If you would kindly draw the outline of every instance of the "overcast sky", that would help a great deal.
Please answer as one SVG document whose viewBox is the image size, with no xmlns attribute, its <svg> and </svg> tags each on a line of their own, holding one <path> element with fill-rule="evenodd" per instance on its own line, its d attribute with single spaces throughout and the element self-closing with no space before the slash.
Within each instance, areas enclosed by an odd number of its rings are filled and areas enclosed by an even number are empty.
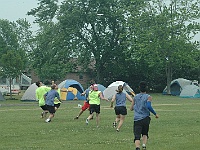
<svg viewBox="0 0 200 150">
<path fill-rule="evenodd" d="M 10 21 L 15 21 L 19 19 L 20 18 L 26 18 L 31 24 L 33 24 L 34 18 L 34 17 L 26 15 L 28 11 L 30 11 L 32 9 L 37 7 L 37 0 L 0 0 L 0 19 L 6 19 Z M 37 25 L 33 25 L 32 26 L 33 31 L 37 29 Z M 200 39 L 200 33 L 195 39 L 199 41 Z M 63 0 L 58 0 L 61 1 Z"/>
<path fill-rule="evenodd" d="M 30 16 L 28 16 L 25 14 L 33 8 L 37 7 L 37 0 L 0 0 L 0 18 L 3 19 L 8 19 L 10 21 L 15 21 L 20 18 L 27 18 L 27 20 L 29 20 L 33 21 L 34 18 Z"/>
</svg>

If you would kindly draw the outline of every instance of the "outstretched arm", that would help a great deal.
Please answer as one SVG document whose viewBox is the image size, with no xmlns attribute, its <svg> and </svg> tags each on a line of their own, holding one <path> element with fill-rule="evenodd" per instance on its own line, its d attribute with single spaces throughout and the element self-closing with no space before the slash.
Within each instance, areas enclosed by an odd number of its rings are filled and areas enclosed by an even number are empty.
<svg viewBox="0 0 200 150">
<path fill-rule="evenodd" d="M 148 108 L 150 112 L 154 114 L 157 119 L 158 117 L 158 115 L 157 114 L 151 105 L 152 97 L 150 96 L 147 101 L 147 108 Z"/>
<path fill-rule="evenodd" d="M 103 94 L 102 93 L 103 92 L 99 93 L 99 97 L 103 100 L 110 101 L 106 98 L 104 98 Z"/>
</svg>

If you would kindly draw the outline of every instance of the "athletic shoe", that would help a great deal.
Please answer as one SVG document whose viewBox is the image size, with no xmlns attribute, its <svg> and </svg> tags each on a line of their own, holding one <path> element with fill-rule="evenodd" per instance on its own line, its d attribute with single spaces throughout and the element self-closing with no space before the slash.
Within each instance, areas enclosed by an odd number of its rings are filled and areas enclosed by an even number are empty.
<svg viewBox="0 0 200 150">
<path fill-rule="evenodd" d="M 51 122 L 51 118 L 50 120 L 49 118 L 44 121 L 47 123 Z"/>
<path fill-rule="evenodd" d="M 87 118 L 86 120 L 86 125 L 90 124 L 89 123 L 89 120 Z"/>
<path fill-rule="evenodd" d="M 142 150 L 146 150 L 146 146 L 142 146 Z"/>
<path fill-rule="evenodd" d="M 74 119 L 74 120 L 79 118 L 77 115 Z"/>
<path fill-rule="evenodd" d="M 136 150 L 140 150 L 139 146 L 138 148 L 137 146 Z"/>
<path fill-rule="evenodd" d="M 119 132 L 119 129 L 116 129 L 116 132 Z"/>
<path fill-rule="evenodd" d="M 113 127 L 116 128 L 117 124 L 116 122 L 113 122 Z"/>
</svg>

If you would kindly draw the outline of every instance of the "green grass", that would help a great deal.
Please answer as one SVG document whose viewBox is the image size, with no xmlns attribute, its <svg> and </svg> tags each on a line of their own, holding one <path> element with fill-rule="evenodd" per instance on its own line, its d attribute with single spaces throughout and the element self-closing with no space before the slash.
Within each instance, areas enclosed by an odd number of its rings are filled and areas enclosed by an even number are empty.
<svg viewBox="0 0 200 150">
<path fill-rule="evenodd" d="M 130 104 L 128 101 L 128 114 L 122 127 L 120 132 L 118 134 L 112 126 L 112 123 L 115 118 L 114 110 L 109 108 L 110 103 L 108 102 L 102 101 L 101 106 L 100 123 L 100 127 L 96 128 L 95 120 L 90 120 L 88 127 L 85 123 L 85 120 L 89 113 L 88 111 L 84 112 L 79 120 L 72 120 L 79 112 L 80 108 L 77 108 L 78 103 L 82 104 L 84 101 L 67 101 L 62 103 L 51 123 L 45 123 L 44 119 L 40 119 L 41 107 L 40 109 L 37 102 L 22 102 L 19 100 L 7 100 L 5 101 L 0 101 L 0 133 L 1 137 L 0 142 L 0 150 L 41 150 L 45 149 L 54 150 L 61 150 L 65 149 L 72 150 L 86 150 L 90 149 L 101 150 L 117 150 L 134 149 L 133 137 L 133 112 L 129 111 Z M 148 150 L 167 150 L 174 149 L 178 150 L 199 149 L 200 137 L 200 99 L 187 99 L 171 96 L 164 96 L 160 94 L 152 94 L 153 98 L 153 106 L 159 115 L 159 119 L 152 117 L 149 134 L 149 139 L 147 145 Z"/>
</svg>

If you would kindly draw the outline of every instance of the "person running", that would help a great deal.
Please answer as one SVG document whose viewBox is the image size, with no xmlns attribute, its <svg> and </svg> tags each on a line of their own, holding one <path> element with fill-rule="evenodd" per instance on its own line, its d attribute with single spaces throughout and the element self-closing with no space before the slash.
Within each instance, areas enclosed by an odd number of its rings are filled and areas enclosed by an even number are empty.
<svg viewBox="0 0 200 150">
<path fill-rule="evenodd" d="M 53 85 L 51 85 L 51 90 L 49 91 L 44 95 L 45 103 L 50 114 L 49 117 L 44 121 L 48 123 L 48 122 L 52 122 L 51 121 L 54 116 L 55 113 L 54 100 L 56 96 L 60 102 L 61 102 L 59 94 L 56 90 L 55 88 L 58 86 L 55 84 Z"/>
<path fill-rule="evenodd" d="M 126 100 L 126 99 L 130 101 L 131 102 L 133 102 L 133 100 L 130 95 L 127 95 L 129 94 L 123 92 L 123 86 L 121 85 L 119 85 L 117 91 L 116 89 L 117 93 L 114 95 L 113 96 L 113 97 L 111 101 L 111 109 L 113 106 L 114 101 L 116 101 L 116 104 L 114 109 L 115 109 L 116 118 L 114 122 L 113 123 L 113 127 L 116 128 L 116 125 L 117 127 L 116 132 L 117 131 L 118 133 L 125 119 L 126 114 L 127 116 Z M 118 126 L 117 126 L 118 121 L 119 122 Z"/>
<path fill-rule="evenodd" d="M 58 111 L 56 110 L 60 107 L 61 103 L 61 99 L 60 101 L 57 97 L 54 99 L 54 103 L 55 111 Z M 60 95 L 61 91 L 60 88 L 59 89 L 57 85 L 56 85 L 55 89 L 58 93 L 60 97 Z"/>
<path fill-rule="evenodd" d="M 39 102 L 39 107 L 41 107 L 43 111 L 42 110 L 41 117 L 42 118 L 46 117 L 46 115 L 48 112 L 48 110 L 45 104 L 44 95 L 44 94 L 50 90 L 50 88 L 42 85 L 44 84 L 40 81 L 37 81 L 36 84 L 38 87 L 36 90 L 36 100 L 40 101 Z"/>
<path fill-rule="evenodd" d="M 81 94 L 81 95 L 85 95 L 86 97 L 86 101 L 84 101 L 84 105 L 82 106 L 80 112 L 79 110 L 79 114 L 73 119 L 78 119 L 82 114 L 85 110 L 89 109 L 90 106 L 88 97 L 89 95 L 89 93 L 92 89 L 92 84 L 89 89 L 87 89 L 82 93 Z M 93 119 L 92 117 L 91 119 Z"/>
<path fill-rule="evenodd" d="M 139 85 L 140 93 L 135 96 L 131 106 L 130 109 L 132 112 L 134 108 L 134 125 L 133 129 L 134 135 L 134 141 L 136 149 L 136 150 L 140 150 L 140 139 L 142 134 L 142 143 L 143 141 L 142 148 L 144 150 L 146 150 L 146 145 L 148 137 L 149 128 L 150 120 L 150 112 L 154 114 L 156 118 L 160 117 L 158 115 L 151 106 L 152 98 L 149 94 L 145 93 L 147 92 L 147 84 L 145 81 L 141 81 Z"/>
<path fill-rule="evenodd" d="M 108 99 L 103 97 L 103 95 L 101 91 L 98 91 L 98 87 L 96 83 L 95 85 L 94 83 L 92 91 L 89 92 L 89 102 L 90 106 L 89 111 L 90 109 L 90 114 L 86 120 L 86 125 L 90 124 L 89 123 L 89 121 L 93 116 L 94 111 L 96 114 L 96 123 L 97 127 L 99 126 L 99 122 L 100 106 L 100 100 L 104 100 L 109 101 Z"/>
</svg>

